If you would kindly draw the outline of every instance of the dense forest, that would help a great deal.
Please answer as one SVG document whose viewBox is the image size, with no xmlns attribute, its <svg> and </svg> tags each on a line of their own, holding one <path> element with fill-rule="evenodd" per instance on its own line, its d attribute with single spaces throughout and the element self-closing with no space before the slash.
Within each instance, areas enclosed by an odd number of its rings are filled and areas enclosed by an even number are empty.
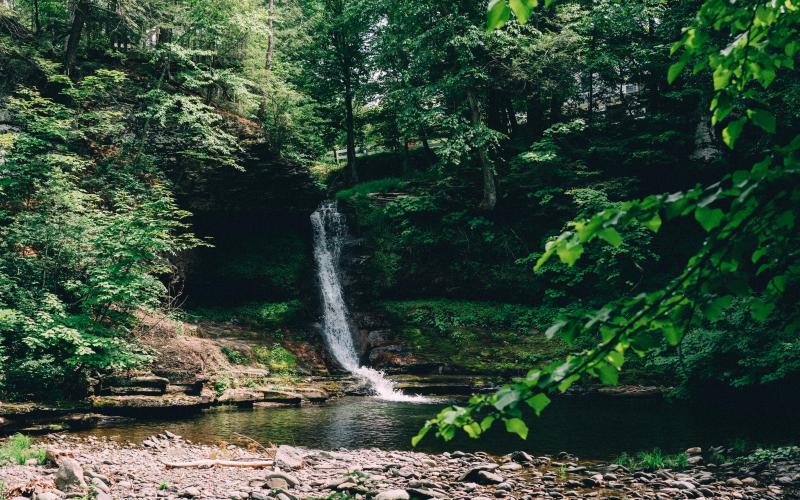
<svg viewBox="0 0 800 500">
<path fill-rule="evenodd" d="M 266 333 L 312 323 L 320 316 L 308 217 L 325 198 L 336 199 L 353 232 L 346 289 L 356 311 L 379 311 L 424 355 L 456 370 L 522 376 L 513 384 L 445 411 L 426 425 L 448 439 L 459 429 L 476 436 L 501 419 L 509 431 L 527 435 L 519 409 L 525 402 L 537 412 L 574 383 L 646 383 L 673 387 L 675 395 L 799 386 L 800 362 L 797 315 L 800 82 L 795 64 L 800 47 L 800 5 L 795 1 L 649 0 L 479 1 L 393 0 L 0 0 L 0 395 L 13 400 L 81 399 L 96 380 L 147 365 L 154 353 L 138 341 L 155 313 L 181 321 L 233 321 Z M 317 343 L 320 334 L 306 331 L 299 339 Z"/>
</svg>

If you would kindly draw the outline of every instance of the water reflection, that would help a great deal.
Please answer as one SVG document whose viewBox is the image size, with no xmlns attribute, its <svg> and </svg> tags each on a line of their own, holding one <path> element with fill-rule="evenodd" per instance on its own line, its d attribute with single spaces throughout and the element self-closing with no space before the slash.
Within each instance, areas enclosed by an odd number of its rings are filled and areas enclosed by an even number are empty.
<svg viewBox="0 0 800 500">
<path fill-rule="evenodd" d="M 583 397 L 556 400 L 540 418 L 529 417 L 531 431 L 527 442 L 497 429 L 478 442 L 461 436 L 448 444 L 427 438 L 420 447 L 423 451 L 464 450 L 479 450 L 500 454 L 520 449 L 539 454 L 569 451 L 587 459 L 605 459 L 624 451 L 634 451 L 656 447 L 672 452 L 696 445 L 726 444 L 741 438 L 752 444 L 776 445 L 800 441 L 800 427 L 796 426 L 798 414 L 794 409 L 782 408 L 780 413 L 767 413 L 762 409 L 748 412 L 745 408 L 701 407 L 687 403 L 672 404 L 652 399 L 624 399 Z M 425 421 L 437 412 L 445 403 L 419 404 L 390 402 L 369 398 L 343 398 L 323 405 L 294 408 L 259 408 L 251 410 L 206 413 L 181 420 L 148 420 L 113 428 L 97 429 L 90 432 L 135 441 L 166 429 L 198 442 L 234 441 L 238 432 L 264 443 L 293 444 L 324 449 L 374 447 L 386 449 L 410 449 L 410 439 Z"/>
</svg>

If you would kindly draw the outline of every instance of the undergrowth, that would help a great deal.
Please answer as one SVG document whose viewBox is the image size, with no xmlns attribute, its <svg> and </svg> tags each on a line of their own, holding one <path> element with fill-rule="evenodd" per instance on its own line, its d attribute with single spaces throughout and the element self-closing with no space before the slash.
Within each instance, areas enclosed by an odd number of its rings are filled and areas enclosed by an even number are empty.
<svg viewBox="0 0 800 500">
<path fill-rule="evenodd" d="M 0 463 L 6 463 L 24 465 L 29 459 L 36 459 L 38 464 L 44 464 L 46 459 L 44 447 L 38 446 L 34 446 L 30 437 L 18 433 L 10 436 L 0 448 Z"/>
</svg>

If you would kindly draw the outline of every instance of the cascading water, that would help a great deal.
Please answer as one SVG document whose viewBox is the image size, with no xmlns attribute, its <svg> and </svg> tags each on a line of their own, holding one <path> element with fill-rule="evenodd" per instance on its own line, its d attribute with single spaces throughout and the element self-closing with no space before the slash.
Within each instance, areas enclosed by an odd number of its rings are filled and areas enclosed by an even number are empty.
<svg viewBox="0 0 800 500">
<path fill-rule="evenodd" d="M 395 388 L 393 382 L 387 379 L 380 371 L 359 365 L 359 360 L 348 321 L 348 311 L 343 296 L 338 266 L 343 242 L 346 235 L 346 226 L 344 218 L 338 210 L 335 202 L 326 201 L 312 214 L 311 219 L 314 230 L 314 252 L 323 302 L 323 334 L 331 354 L 342 367 L 354 375 L 368 382 L 378 398 L 391 401 L 424 402 L 428 398 L 407 395 Z"/>
</svg>

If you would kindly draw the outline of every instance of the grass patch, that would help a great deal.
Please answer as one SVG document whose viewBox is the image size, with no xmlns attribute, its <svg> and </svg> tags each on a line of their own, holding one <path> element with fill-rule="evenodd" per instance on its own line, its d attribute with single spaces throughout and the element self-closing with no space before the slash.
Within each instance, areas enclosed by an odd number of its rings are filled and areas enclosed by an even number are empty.
<svg viewBox="0 0 800 500">
<path fill-rule="evenodd" d="M 22 434 L 17 433 L 9 437 L 0 449 L 0 463 L 8 463 L 22 465 L 29 459 L 36 459 L 38 464 L 44 464 L 46 460 L 44 447 L 38 446 L 33 446 L 31 438 Z"/>
<path fill-rule="evenodd" d="M 239 323 L 253 327 L 267 329 L 279 327 L 296 322 L 302 313 L 302 306 L 299 300 L 291 300 L 283 302 L 252 302 L 236 307 L 203 307 L 195 308 L 187 312 L 189 319 Z"/>
<path fill-rule="evenodd" d="M 555 320 L 558 310 L 544 307 L 531 307 L 515 304 L 438 299 L 428 300 L 412 300 L 384 302 L 382 306 L 392 317 L 394 324 L 398 325 L 403 344 L 421 361 L 432 363 L 441 363 L 465 372 L 490 374 L 522 371 L 536 364 L 559 359 L 571 351 L 570 346 L 558 339 L 547 339 L 542 332 Z"/>
<path fill-rule="evenodd" d="M 227 346 L 222 346 L 221 350 L 231 363 L 239 365 L 243 365 L 247 364 L 249 360 L 247 356 L 243 353 L 235 349 L 231 348 Z"/>
<path fill-rule="evenodd" d="M 364 197 L 372 193 L 381 193 L 397 191 L 401 189 L 405 186 L 406 182 L 402 179 L 395 177 L 389 177 L 360 183 L 336 193 L 336 199 L 345 200 L 358 197 Z"/>
<path fill-rule="evenodd" d="M 275 344 L 269 347 L 263 346 L 258 346 L 253 349 L 253 354 L 257 362 L 268 368 L 270 372 L 279 373 L 293 373 L 296 369 L 297 363 L 296 359 L 292 353 L 279 344 Z"/>
<path fill-rule="evenodd" d="M 644 451 L 640 452 L 635 455 L 630 455 L 624 452 L 616 459 L 614 463 L 624 466 L 629 469 L 636 470 L 652 471 L 662 469 L 683 469 L 688 467 L 688 456 L 684 453 L 673 455 L 665 455 L 658 447 L 650 451 Z"/>
</svg>

